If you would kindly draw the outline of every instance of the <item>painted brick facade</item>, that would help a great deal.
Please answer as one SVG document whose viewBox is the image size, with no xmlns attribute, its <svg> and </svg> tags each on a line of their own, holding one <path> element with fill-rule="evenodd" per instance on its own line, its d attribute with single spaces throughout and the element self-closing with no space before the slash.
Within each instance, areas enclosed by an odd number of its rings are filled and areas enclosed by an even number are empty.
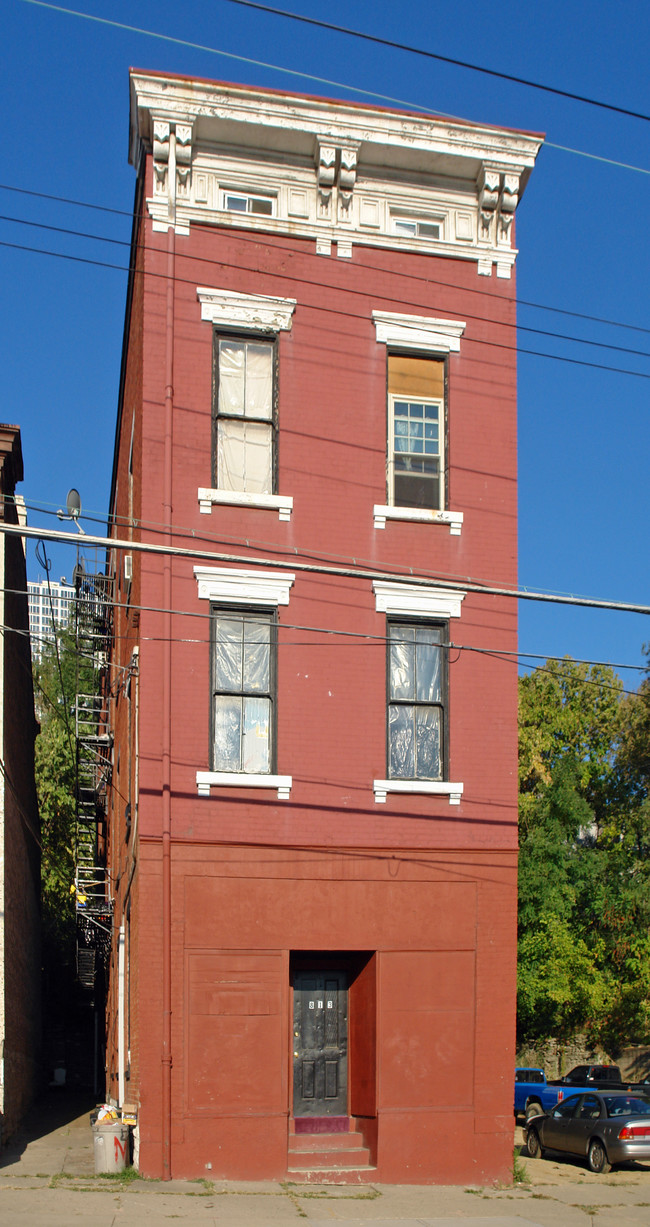
<svg viewBox="0 0 650 1227">
<path fill-rule="evenodd" d="M 294 1104 L 294 990 L 300 975 L 344 974 L 348 1043 L 343 1117 L 357 1124 L 368 1161 L 341 1178 L 428 1183 L 509 1178 L 512 1150 L 511 1079 L 514 1036 L 516 864 L 516 662 L 516 602 L 475 589 L 516 587 L 516 411 L 514 233 L 507 193 L 522 191 L 540 141 L 524 134 L 468 129 L 459 147 L 434 121 L 336 103 L 325 113 L 319 101 L 132 73 L 132 157 L 139 175 L 136 273 L 131 277 L 111 507 L 114 537 L 151 548 L 133 551 L 133 578 L 119 589 L 112 671 L 115 752 L 108 859 L 115 888 L 115 931 L 127 945 L 123 983 L 114 947 L 108 997 L 107 1094 L 138 1105 L 138 1162 L 146 1175 L 251 1178 L 286 1177 L 298 1112 Z M 289 792 L 209 778 L 200 791 L 196 774 L 211 772 L 210 595 L 238 568 L 256 576 L 244 605 L 253 609 L 259 576 L 289 575 L 288 604 L 277 603 L 276 772 Z M 216 496 L 206 515 L 198 492 L 213 490 L 213 320 L 203 308 L 206 287 L 218 298 L 227 335 L 277 338 L 277 494 L 294 500 L 290 515 Z M 387 618 L 408 592 L 421 602 L 412 622 L 428 623 L 421 596 L 439 603 L 443 587 L 459 605 L 446 624 L 448 756 L 439 794 L 417 787 L 391 792 L 387 762 Z M 375 511 L 387 505 L 387 359 L 389 352 L 437 355 L 446 363 L 446 497 L 442 516 L 416 522 L 390 514 L 380 528 Z M 440 241 L 396 239 L 395 223 L 409 214 L 437 216 Z M 268 218 L 228 211 L 225 188 L 276 202 Z M 283 325 L 264 322 L 260 295 L 293 304 Z M 414 127 L 417 153 L 404 152 L 401 124 Z M 425 343 L 434 325 L 458 339 Z M 393 582 L 401 594 L 382 605 L 382 586 Z M 451 532 L 446 512 L 462 512 L 462 529 Z M 115 573 L 124 575 L 122 546 L 114 551 Z M 407 328 L 423 329 L 424 341 L 409 343 Z M 243 300 L 242 317 L 233 317 L 232 294 Z M 383 339 L 377 312 L 396 335 Z M 311 1115 L 327 1129 L 327 1106 Z M 364 138 L 344 143 L 364 121 Z"/>
</svg>

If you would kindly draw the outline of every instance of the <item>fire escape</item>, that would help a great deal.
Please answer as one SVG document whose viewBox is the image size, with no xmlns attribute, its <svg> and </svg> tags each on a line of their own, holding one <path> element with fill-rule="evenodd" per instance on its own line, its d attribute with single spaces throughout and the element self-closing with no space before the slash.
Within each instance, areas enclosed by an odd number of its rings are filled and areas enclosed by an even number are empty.
<svg viewBox="0 0 650 1227">
<path fill-rule="evenodd" d="M 108 789 L 111 781 L 113 741 L 110 722 L 110 691 L 107 675 L 107 664 L 112 628 L 113 581 L 101 568 L 97 552 L 86 548 L 80 554 L 74 574 L 76 594 L 76 646 L 83 676 L 91 680 L 90 693 L 77 693 L 75 713 L 76 755 L 76 800 L 75 889 L 77 932 L 77 970 L 80 983 L 88 990 L 94 990 L 99 966 L 107 957 L 111 942 L 113 899 L 105 862 Z"/>
</svg>

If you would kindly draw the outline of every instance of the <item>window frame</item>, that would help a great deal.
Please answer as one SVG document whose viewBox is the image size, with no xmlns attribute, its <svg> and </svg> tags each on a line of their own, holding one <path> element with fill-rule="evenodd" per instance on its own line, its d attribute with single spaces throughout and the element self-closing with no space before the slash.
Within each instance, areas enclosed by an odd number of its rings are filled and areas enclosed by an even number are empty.
<svg viewBox="0 0 650 1227">
<path fill-rule="evenodd" d="M 396 615 L 389 615 L 386 621 L 386 777 L 393 783 L 401 783 L 414 785 L 441 784 L 447 783 L 449 779 L 448 731 L 449 723 L 449 693 L 448 646 L 450 635 L 449 622 L 439 618 L 418 618 Z M 394 641 L 391 636 L 391 627 L 401 627 L 418 630 L 425 628 L 434 628 L 440 631 L 442 642 L 438 645 L 441 656 L 441 690 L 442 698 L 440 702 L 426 702 L 415 699 L 395 700 L 391 698 L 391 648 Z M 391 776 L 390 706 L 430 708 L 435 708 L 441 711 L 441 750 L 440 754 L 441 774 L 437 776 Z"/>
<path fill-rule="evenodd" d="M 390 218 L 391 232 L 399 237 L 409 239 L 420 239 L 427 242 L 435 242 L 444 241 L 444 218 L 439 215 L 428 215 L 413 213 L 404 213 L 391 210 Z M 424 234 L 419 232 L 422 226 L 437 227 L 437 234 Z M 409 225 L 415 228 L 411 231 L 400 230 L 400 224 L 404 226 Z"/>
<path fill-rule="evenodd" d="M 270 193 L 256 192 L 245 189 L 239 189 L 221 188 L 221 207 L 224 212 L 228 212 L 236 216 L 239 215 L 248 217 L 265 218 L 277 216 L 277 195 Z M 270 203 L 271 207 L 270 211 L 257 212 L 249 206 L 254 201 L 261 201 Z M 246 209 L 232 209 L 227 202 L 229 198 L 236 198 L 246 201 Z"/>
<path fill-rule="evenodd" d="M 443 513 L 448 511 L 450 503 L 450 478 L 448 460 L 449 449 L 448 430 L 448 355 L 417 351 L 407 351 L 397 347 L 387 346 L 386 353 L 386 486 L 387 506 L 398 512 L 431 513 Z M 398 503 L 395 499 L 395 455 L 393 429 L 394 417 L 393 407 L 395 400 L 408 400 L 406 396 L 390 391 L 389 376 L 389 368 L 390 358 L 395 356 L 420 359 L 442 365 L 443 398 L 421 396 L 412 399 L 414 403 L 441 405 L 442 413 L 442 422 L 439 434 L 440 453 L 439 480 L 439 494 L 437 506 L 420 507 Z"/>
<path fill-rule="evenodd" d="M 211 773 L 242 778 L 252 776 L 264 780 L 276 776 L 277 752 L 277 669 L 278 619 L 276 607 L 257 605 L 230 605 L 214 600 L 210 605 L 210 713 L 208 758 Z M 262 622 L 270 626 L 269 647 L 269 689 L 259 696 L 269 698 L 270 708 L 268 758 L 268 771 L 248 772 L 242 764 L 238 770 L 227 769 L 216 764 L 215 727 L 215 697 L 219 694 L 228 694 L 244 698 L 248 692 L 244 688 L 240 691 L 218 691 L 215 684 L 217 644 L 216 632 L 218 616 L 235 618 L 244 622 L 248 620 Z M 240 764 L 242 759 L 243 725 L 240 729 Z"/>
<path fill-rule="evenodd" d="M 274 334 L 226 329 L 215 326 L 213 330 L 212 369 L 212 418 L 211 439 L 212 453 L 211 474 L 213 489 L 224 495 L 247 495 L 264 499 L 277 495 L 279 464 L 278 456 L 279 444 L 278 420 L 279 416 L 279 380 L 278 335 Z M 220 366 L 219 357 L 221 340 L 269 346 L 272 352 L 272 401 L 270 418 L 250 417 L 245 414 L 220 414 L 218 410 L 219 399 Z M 218 484 L 218 445 L 219 421 L 256 422 L 269 426 L 271 434 L 271 491 L 259 492 L 229 490 Z"/>
</svg>

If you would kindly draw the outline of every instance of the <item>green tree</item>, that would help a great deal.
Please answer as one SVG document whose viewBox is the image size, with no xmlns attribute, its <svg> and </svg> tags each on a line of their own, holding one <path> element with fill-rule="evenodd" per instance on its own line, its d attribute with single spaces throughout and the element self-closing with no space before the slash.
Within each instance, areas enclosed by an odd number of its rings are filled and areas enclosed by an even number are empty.
<svg viewBox="0 0 650 1227">
<path fill-rule="evenodd" d="M 75 702 L 77 691 L 88 688 L 91 693 L 95 681 L 92 668 L 77 650 L 74 637 L 70 632 L 60 631 L 57 644 L 47 644 L 41 658 L 34 666 L 35 699 L 40 728 L 35 747 L 35 767 L 41 826 L 42 857 L 41 863 L 42 919 L 44 955 L 47 967 L 55 967 L 74 963 L 75 911 L 73 888 L 75 867 Z"/>
<path fill-rule="evenodd" d="M 645 681 L 637 694 L 625 697 L 620 679 L 609 667 L 582 665 L 568 659 L 549 662 L 520 681 L 520 761 L 519 997 L 518 1022 L 521 1038 L 545 1033 L 566 1039 L 574 1030 L 585 1030 L 605 1042 L 650 1038 L 648 1027 L 650 1012 L 650 894 L 648 876 L 648 769 L 650 718 L 650 692 Z"/>
</svg>

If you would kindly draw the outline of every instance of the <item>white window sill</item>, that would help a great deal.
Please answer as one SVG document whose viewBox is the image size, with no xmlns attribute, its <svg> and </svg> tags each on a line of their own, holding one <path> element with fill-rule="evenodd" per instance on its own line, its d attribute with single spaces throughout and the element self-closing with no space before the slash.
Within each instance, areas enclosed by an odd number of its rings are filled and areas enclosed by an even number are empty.
<svg viewBox="0 0 650 1227">
<path fill-rule="evenodd" d="M 463 784 L 443 781 L 396 780 L 373 780 L 373 786 L 376 803 L 386 803 L 387 793 L 425 794 L 435 796 L 448 796 L 450 805 L 459 804 L 463 791 Z"/>
<path fill-rule="evenodd" d="M 378 529 L 385 529 L 386 519 L 415 522 L 434 523 L 448 525 L 450 530 L 450 535 L 460 535 L 464 516 L 462 512 L 455 512 L 444 510 L 423 509 L 392 506 L 375 505 L 373 509 L 374 515 L 374 527 Z"/>
<path fill-rule="evenodd" d="M 212 787 L 241 787 L 248 788 L 277 789 L 278 800 L 289 800 L 292 783 L 292 777 L 275 775 L 197 771 L 196 776 L 198 796 L 209 796 Z"/>
<path fill-rule="evenodd" d="M 290 521 L 293 506 L 293 498 L 289 496 L 283 496 L 258 493 L 254 494 L 246 492 L 217 490 L 208 488 L 198 488 L 198 497 L 200 512 L 204 514 L 210 514 L 214 504 L 223 505 L 251 507 L 278 511 L 279 520 Z"/>
</svg>

